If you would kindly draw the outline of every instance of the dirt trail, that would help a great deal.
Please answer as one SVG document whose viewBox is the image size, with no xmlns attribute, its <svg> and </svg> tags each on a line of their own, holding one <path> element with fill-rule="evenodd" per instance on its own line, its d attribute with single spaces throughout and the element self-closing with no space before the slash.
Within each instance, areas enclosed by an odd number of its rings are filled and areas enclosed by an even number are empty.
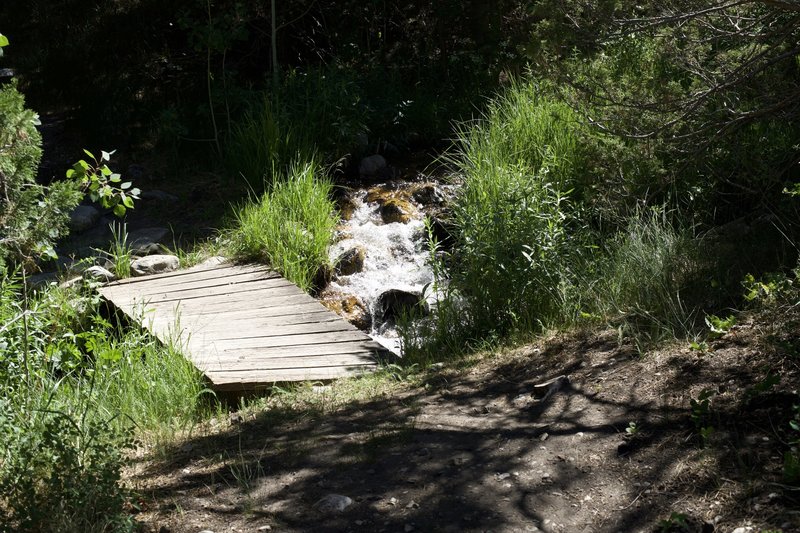
<svg viewBox="0 0 800 533">
<path fill-rule="evenodd" d="M 269 412 L 226 426 L 219 431 L 184 443 L 170 463 L 141 462 L 129 478 L 143 496 L 143 511 L 136 517 L 153 531 L 186 532 L 212 531 L 525 532 L 548 531 L 579 532 L 651 531 L 674 512 L 688 527 L 673 531 L 758 531 L 768 529 L 800 532 L 799 491 L 782 483 L 782 458 L 792 404 L 797 402 L 797 360 L 760 342 L 763 331 L 750 322 L 715 343 L 710 353 L 700 354 L 682 346 L 641 357 L 629 346 L 619 345 L 611 333 L 565 337 L 484 360 L 465 370 L 446 368 L 429 373 L 421 385 L 408 386 L 400 393 L 355 403 L 324 416 L 301 416 L 292 412 Z M 715 389 L 702 424 L 713 427 L 704 447 L 691 417 L 690 400 L 709 388 Z M 354 502 L 341 513 L 324 513 L 313 505 L 328 493 L 348 496 Z M 779 384 L 754 396 L 750 390 L 764 379 L 768 367 L 782 378 Z M 559 389 L 535 386 L 562 375 L 570 378 Z"/>
</svg>

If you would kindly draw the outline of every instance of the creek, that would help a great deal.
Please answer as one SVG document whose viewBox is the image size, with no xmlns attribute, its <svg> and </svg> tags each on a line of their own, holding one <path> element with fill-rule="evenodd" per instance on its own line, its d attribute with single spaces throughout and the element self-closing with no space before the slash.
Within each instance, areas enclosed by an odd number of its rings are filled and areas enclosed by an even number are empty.
<svg viewBox="0 0 800 533">
<path fill-rule="evenodd" d="M 334 270 L 333 280 L 321 295 L 322 302 L 361 329 L 365 330 L 378 342 L 398 355 L 403 355 L 397 323 L 398 317 L 412 309 L 425 313 L 436 301 L 437 295 L 430 290 L 434 275 L 430 260 L 430 254 L 425 217 L 439 217 L 452 194 L 452 186 L 429 182 L 389 182 L 370 187 L 351 190 L 339 201 L 343 219 L 337 230 L 336 241 L 329 251 Z"/>
</svg>

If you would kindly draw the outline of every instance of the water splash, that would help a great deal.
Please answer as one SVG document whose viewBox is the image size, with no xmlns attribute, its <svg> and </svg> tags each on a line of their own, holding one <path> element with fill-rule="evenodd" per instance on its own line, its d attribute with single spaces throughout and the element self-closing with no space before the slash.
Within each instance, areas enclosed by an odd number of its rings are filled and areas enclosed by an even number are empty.
<svg viewBox="0 0 800 533">
<path fill-rule="evenodd" d="M 398 222 L 384 223 L 380 211 L 380 203 L 368 201 L 368 191 L 356 191 L 351 198 L 353 205 L 352 215 L 340 229 L 341 239 L 330 248 L 330 258 L 333 263 L 345 252 L 356 247 L 361 247 L 365 252 L 363 268 L 360 272 L 345 276 L 337 276 L 326 292 L 357 296 L 373 316 L 370 334 L 375 340 L 399 355 L 401 351 L 400 340 L 396 327 L 392 322 L 380 323 L 376 320 L 378 300 L 383 293 L 392 289 L 420 295 L 433 280 L 433 271 L 430 265 L 423 211 L 416 208 L 409 210 L 410 220 L 405 223 Z M 402 187 L 412 188 L 414 184 L 404 184 L 398 192 L 403 193 Z"/>
</svg>

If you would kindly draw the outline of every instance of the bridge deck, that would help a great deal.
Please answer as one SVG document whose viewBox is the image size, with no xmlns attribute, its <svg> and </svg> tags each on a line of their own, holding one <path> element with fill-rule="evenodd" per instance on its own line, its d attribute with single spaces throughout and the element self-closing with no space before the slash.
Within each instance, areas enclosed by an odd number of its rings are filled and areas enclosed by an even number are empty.
<svg viewBox="0 0 800 533">
<path fill-rule="evenodd" d="M 128 316 L 140 323 L 164 343 L 170 343 L 179 348 L 208 379 L 215 390 L 223 391 L 252 390 L 277 382 L 328 379 L 354 375 L 376 369 L 376 357 L 385 353 L 384 348 L 294 285 L 267 267 L 256 265 L 234 265 L 225 263 L 158 275 L 127 279 L 107 284 L 100 289 L 101 295 Z"/>
</svg>

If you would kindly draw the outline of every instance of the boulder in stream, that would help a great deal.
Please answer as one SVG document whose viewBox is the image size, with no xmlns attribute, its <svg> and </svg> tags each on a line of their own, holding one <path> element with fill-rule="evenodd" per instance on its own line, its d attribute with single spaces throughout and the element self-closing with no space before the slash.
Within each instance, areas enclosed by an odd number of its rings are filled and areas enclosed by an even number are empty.
<svg viewBox="0 0 800 533">
<path fill-rule="evenodd" d="M 366 256 L 366 249 L 362 246 L 357 245 L 344 251 L 343 253 L 338 256 L 335 262 L 335 273 L 340 276 L 351 275 L 363 271 L 364 263 Z"/>
<path fill-rule="evenodd" d="M 414 310 L 423 312 L 423 314 L 428 312 L 428 307 L 421 293 L 408 291 L 399 289 L 390 289 L 380 294 L 375 304 L 375 318 L 377 323 L 381 324 L 395 320 L 404 313 L 408 313 Z"/>
<path fill-rule="evenodd" d="M 387 162 L 385 158 L 379 154 L 375 154 L 362 159 L 359 165 L 359 175 L 366 177 L 375 177 L 380 175 L 387 167 Z"/>
</svg>

